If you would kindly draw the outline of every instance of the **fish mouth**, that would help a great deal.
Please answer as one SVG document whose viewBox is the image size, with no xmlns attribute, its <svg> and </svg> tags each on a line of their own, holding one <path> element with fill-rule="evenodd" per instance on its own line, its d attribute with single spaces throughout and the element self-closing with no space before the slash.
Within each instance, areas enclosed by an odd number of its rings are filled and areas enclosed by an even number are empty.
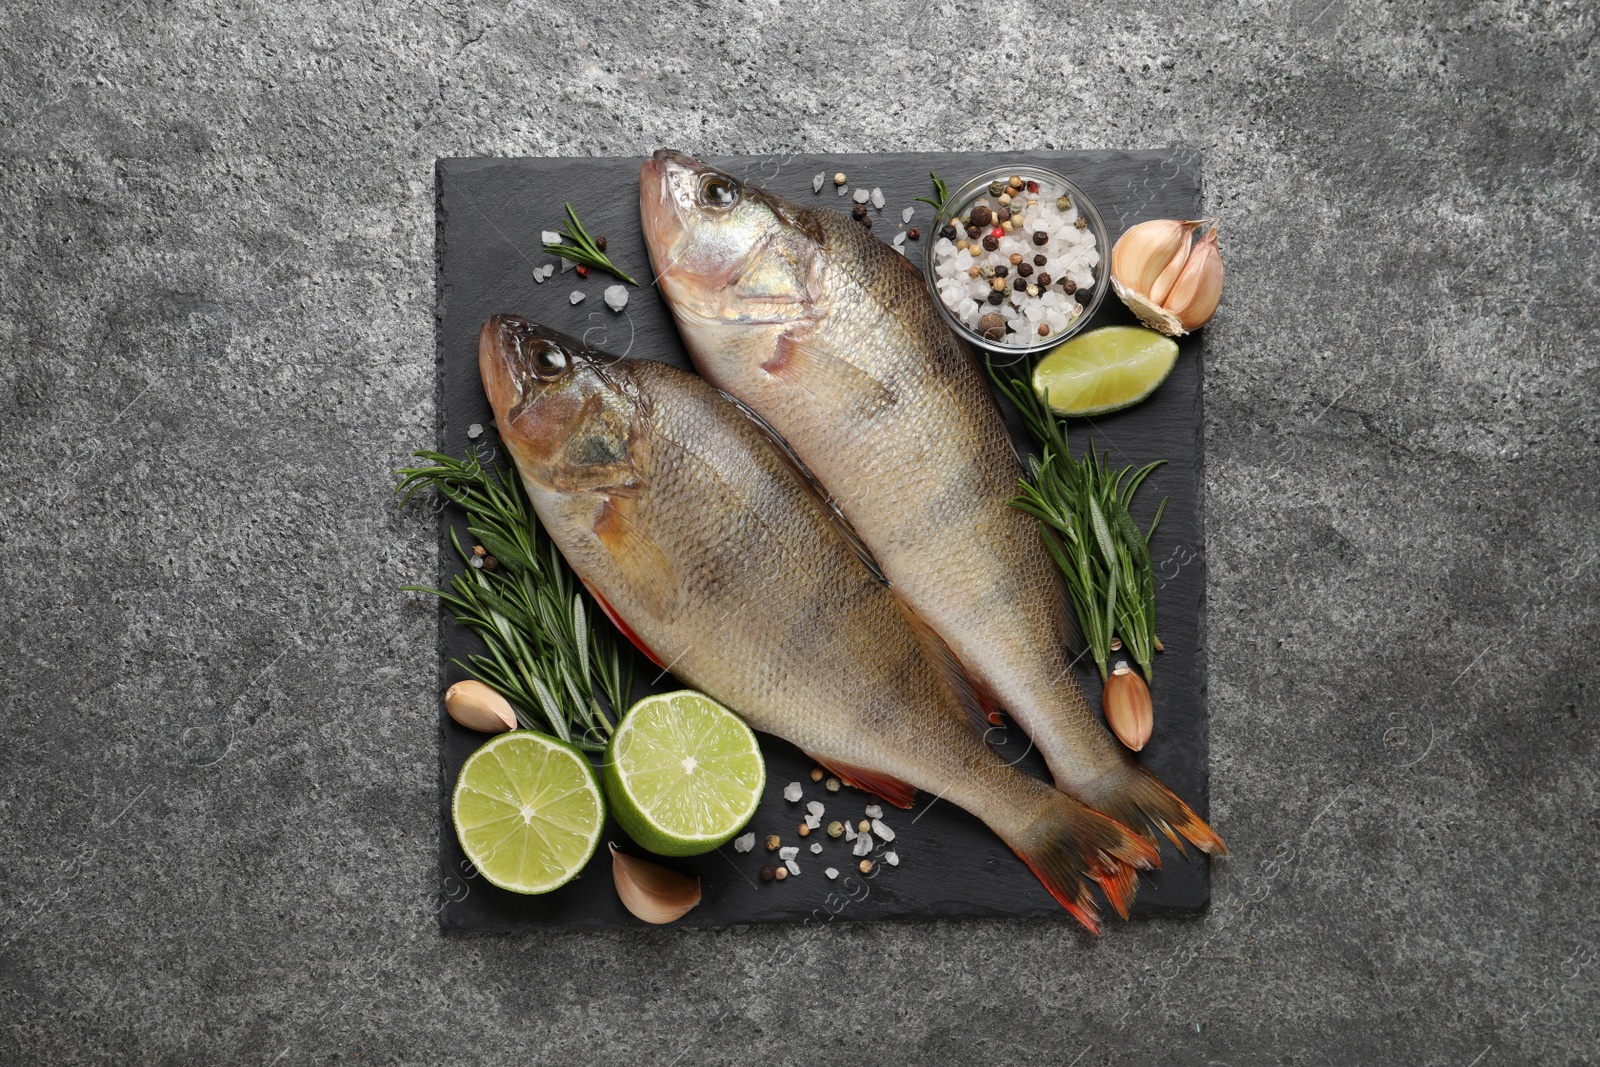
<svg viewBox="0 0 1600 1067">
<path fill-rule="evenodd" d="M 498 419 L 513 409 L 522 399 L 522 388 L 525 344 L 537 330 L 536 324 L 521 316 L 510 314 L 497 314 L 485 321 L 479 330 L 479 369 L 486 395 Z"/>
<path fill-rule="evenodd" d="M 695 192 L 700 175 L 713 168 L 686 154 L 672 149 L 659 149 L 642 164 L 640 171 L 640 203 L 642 227 L 658 283 L 671 273 L 676 264 L 673 253 L 687 227 L 687 218 L 693 210 Z"/>
</svg>

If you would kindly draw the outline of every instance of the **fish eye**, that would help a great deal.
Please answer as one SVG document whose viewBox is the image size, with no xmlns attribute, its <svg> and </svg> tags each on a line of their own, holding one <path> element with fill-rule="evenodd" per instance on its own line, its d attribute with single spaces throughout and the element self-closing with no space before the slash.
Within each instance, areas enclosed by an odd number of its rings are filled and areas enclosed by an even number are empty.
<svg viewBox="0 0 1600 1067">
<path fill-rule="evenodd" d="M 737 204 L 739 196 L 739 187 L 734 180 L 722 175 L 713 174 L 705 177 L 700 184 L 700 200 L 709 207 L 728 208 Z"/>
<path fill-rule="evenodd" d="M 560 378 L 567 370 L 569 363 L 567 356 L 559 347 L 549 344 L 543 344 L 534 353 L 533 362 L 535 373 L 541 380 L 550 381 Z"/>
</svg>

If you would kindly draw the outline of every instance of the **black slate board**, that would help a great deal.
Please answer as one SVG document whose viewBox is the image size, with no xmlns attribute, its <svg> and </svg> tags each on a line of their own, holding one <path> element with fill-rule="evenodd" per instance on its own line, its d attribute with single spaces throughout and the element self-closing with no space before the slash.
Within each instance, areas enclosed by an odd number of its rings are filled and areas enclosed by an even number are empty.
<svg viewBox="0 0 1600 1067">
<path fill-rule="evenodd" d="M 569 272 L 535 285 L 531 270 L 553 260 L 541 252 L 541 231 L 558 229 L 569 199 L 592 234 L 605 234 L 613 261 L 643 283 L 651 277 L 637 211 L 637 158 L 547 159 L 443 159 L 437 164 L 440 345 L 439 448 L 454 455 L 466 452 L 472 423 L 486 428 L 477 443 L 487 456 L 497 445 L 477 373 L 477 329 L 492 313 L 521 313 L 620 355 L 690 366 L 667 309 L 652 286 L 631 288 L 625 313 L 613 314 L 601 294 L 615 280 L 596 271 L 587 282 Z M 767 794 L 750 828 L 801 845 L 801 876 L 781 883 L 760 883 L 757 871 L 772 858 L 761 847 L 742 855 L 730 847 L 673 865 L 702 877 L 703 903 L 676 926 L 980 917 L 1039 917 L 1074 923 L 1006 847 L 973 816 L 921 793 L 912 811 L 885 808 L 900 863 L 862 877 L 844 841 L 796 837 L 804 806 L 783 800 L 783 787 L 796 780 L 835 817 L 859 817 L 873 798 L 849 789 L 830 795 L 809 780 L 811 761 L 789 744 L 761 735 L 769 773 Z M 1149 480 L 1136 517 L 1147 523 L 1160 494 L 1170 498 L 1152 549 L 1157 571 L 1159 632 L 1168 650 L 1158 658 L 1153 692 L 1158 722 L 1142 760 L 1203 816 L 1208 811 L 1202 490 L 1201 344 L 1191 336 L 1171 377 L 1149 401 L 1116 415 L 1073 423 L 1073 446 L 1082 450 L 1091 436 L 1118 464 L 1168 460 Z M 908 205 L 927 242 L 931 208 L 912 199 L 931 194 L 929 171 L 937 171 L 953 187 L 970 174 L 995 165 L 1043 166 L 1071 177 L 1099 207 L 1113 242 L 1130 225 L 1151 218 L 1193 218 L 1199 215 L 1200 167 L 1195 153 L 1096 151 L 1005 155 L 946 153 L 722 158 L 712 161 L 747 180 L 796 199 L 849 211 L 851 198 L 835 195 L 830 176 L 842 169 L 854 185 L 882 188 L 888 204 L 875 214 L 874 233 L 890 241 Z M 449 815 L 449 795 L 461 764 L 483 738 L 455 725 L 441 710 L 440 849 L 443 882 L 442 927 L 450 932 L 643 927 L 616 900 L 604 851 L 574 883 L 544 897 L 519 897 L 478 879 L 458 846 Z M 1205 857 L 1183 859 L 1164 845 L 1162 869 L 1142 879 L 1135 915 L 1193 915 L 1209 902 L 1209 872 Z M 442 688 L 463 676 L 452 661 L 473 651 L 475 639 L 441 612 Z M 1042 778 L 1043 764 L 1013 725 L 1001 752 Z M 441 521 L 441 586 L 458 570 L 446 512 Z M 1107 296 L 1091 326 L 1134 321 L 1115 297 Z M 1078 672 L 1097 708 L 1100 680 L 1092 665 Z M 820 196 L 812 192 L 812 177 L 822 171 L 830 177 Z M 907 243 L 911 261 L 921 267 L 922 244 Z M 627 837 L 613 823 L 605 836 L 627 846 Z M 657 673 L 641 660 L 641 690 Z M 664 692 L 678 686 L 667 677 L 649 688 Z M 575 288 L 588 295 L 580 305 L 568 302 Z M 824 877 L 828 865 L 841 870 L 837 882 Z M 825 845 L 821 857 L 807 850 L 818 839 Z M 1008 410 L 1016 440 L 1027 440 Z"/>
</svg>

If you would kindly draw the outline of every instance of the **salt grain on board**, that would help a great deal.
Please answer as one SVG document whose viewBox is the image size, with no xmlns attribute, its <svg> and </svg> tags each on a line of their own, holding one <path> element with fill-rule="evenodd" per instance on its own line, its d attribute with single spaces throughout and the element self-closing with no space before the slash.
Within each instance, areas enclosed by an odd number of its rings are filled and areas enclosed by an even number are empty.
<svg viewBox="0 0 1600 1067">
<path fill-rule="evenodd" d="M 880 805 L 876 804 L 872 804 L 865 807 L 865 815 L 870 819 L 880 819 L 883 815 L 883 811 Z"/>
<path fill-rule="evenodd" d="M 863 833 L 858 835 L 853 847 L 852 854 L 859 857 L 864 856 L 872 851 L 874 844 L 871 834 Z"/>
<path fill-rule="evenodd" d="M 779 858 L 783 860 L 788 860 L 792 859 L 798 855 L 798 846 L 786 846 L 779 849 Z"/>
<path fill-rule="evenodd" d="M 870 191 L 864 188 L 856 188 L 853 198 L 856 203 L 864 204 L 868 202 L 871 196 Z"/>
<path fill-rule="evenodd" d="M 542 243 L 546 245 L 557 245 L 561 244 L 562 238 L 560 233 L 553 231 L 541 231 L 541 237 Z"/>
<path fill-rule="evenodd" d="M 783 794 L 784 798 L 791 803 L 799 801 L 802 795 L 802 785 L 797 781 L 791 783 L 785 787 Z"/>
<path fill-rule="evenodd" d="M 831 880 L 837 879 L 839 873 L 837 869 L 830 867 L 825 870 L 825 876 Z"/>
<path fill-rule="evenodd" d="M 907 206 L 901 213 L 902 224 L 908 224 L 914 216 L 915 208 Z"/>
<path fill-rule="evenodd" d="M 885 206 L 886 200 L 880 188 L 875 187 L 871 190 L 870 197 L 873 208 L 881 209 Z"/>
<path fill-rule="evenodd" d="M 755 834 L 753 831 L 737 837 L 733 843 L 736 851 L 742 853 L 747 853 L 753 850 L 755 839 Z"/>
<path fill-rule="evenodd" d="M 885 842 L 893 841 L 896 834 L 879 819 L 874 818 L 871 822 L 872 829 L 879 839 Z"/>
<path fill-rule="evenodd" d="M 826 173 L 817 173 L 813 179 L 813 187 L 814 193 L 820 193 L 826 179 Z"/>
<path fill-rule="evenodd" d="M 883 859 L 889 866 L 898 866 L 899 860 L 896 852 L 890 851 L 884 854 Z"/>
<path fill-rule="evenodd" d="M 575 290 L 571 292 L 569 299 L 572 305 L 575 305 L 583 301 L 586 297 L 584 293 L 580 291 Z"/>
<path fill-rule="evenodd" d="M 825 807 L 820 801 L 811 801 L 807 803 L 807 811 L 814 816 L 821 817 L 825 812 Z"/>
<path fill-rule="evenodd" d="M 467 433 L 469 439 L 476 439 L 481 436 L 484 431 L 482 425 L 478 423 L 474 423 L 469 426 Z"/>
<path fill-rule="evenodd" d="M 792 876 L 797 876 L 801 873 L 800 868 L 796 861 L 791 858 L 786 861 L 786 866 Z"/>
<path fill-rule="evenodd" d="M 822 844 L 819 842 L 815 842 L 810 847 L 810 851 L 814 854 L 820 854 L 822 851 Z"/>
<path fill-rule="evenodd" d="M 604 292 L 604 301 L 613 312 L 621 312 L 628 302 L 628 293 L 625 286 L 619 284 L 608 287 Z"/>
</svg>

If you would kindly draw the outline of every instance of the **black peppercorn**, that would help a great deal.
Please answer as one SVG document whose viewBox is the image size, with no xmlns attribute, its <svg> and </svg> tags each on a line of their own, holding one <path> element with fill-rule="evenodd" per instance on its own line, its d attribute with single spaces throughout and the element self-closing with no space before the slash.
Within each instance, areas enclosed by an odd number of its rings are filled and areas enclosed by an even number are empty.
<svg viewBox="0 0 1600 1067">
<path fill-rule="evenodd" d="M 603 235 L 595 237 L 595 244 L 599 251 L 604 252 L 606 249 L 606 239 Z"/>
<path fill-rule="evenodd" d="M 1043 246 L 1049 241 L 1049 235 L 1046 231 L 1040 230 L 1033 233 L 1032 237 L 1033 243 L 1037 246 Z"/>
<path fill-rule="evenodd" d="M 978 325 L 978 332 L 986 339 L 992 341 L 1002 340 L 1006 332 L 1006 320 L 1000 315 L 992 312 L 983 315 L 980 319 Z"/>
<path fill-rule="evenodd" d="M 954 224 L 950 223 L 946 223 L 944 227 L 940 230 L 940 236 L 945 239 L 949 240 L 953 240 L 957 237 L 958 231 Z"/>
<path fill-rule="evenodd" d="M 1003 299 L 1003 294 L 998 291 L 991 291 L 988 295 L 987 300 L 990 305 L 999 305 Z"/>
<path fill-rule="evenodd" d="M 995 251 L 998 246 L 998 239 L 992 234 L 988 234 L 983 237 L 982 242 L 983 247 L 988 251 Z"/>
<path fill-rule="evenodd" d="M 1042 267 L 1046 265 L 1047 261 L 1047 257 L 1043 253 L 1039 254 L 1036 254 L 1033 261 L 1035 266 Z"/>
<path fill-rule="evenodd" d="M 768 864 L 761 866 L 759 874 L 762 881 L 767 882 L 773 881 L 775 877 L 775 866 Z"/>
<path fill-rule="evenodd" d="M 996 212 L 995 217 L 997 222 L 1003 223 L 1012 218 L 1013 213 L 1010 207 L 1006 206 L 1001 206 Z"/>
<path fill-rule="evenodd" d="M 1033 274 L 1034 268 L 1026 262 L 1017 265 L 1017 272 L 1019 276 L 1027 277 Z"/>
<path fill-rule="evenodd" d="M 993 218 L 993 214 L 990 208 L 980 204 L 972 209 L 970 216 L 970 222 L 974 225 L 981 227 L 987 226 L 991 224 Z"/>
<path fill-rule="evenodd" d="M 1053 280 L 1047 272 L 1040 272 L 1037 277 L 1036 282 L 1041 288 L 1049 286 Z"/>
<path fill-rule="evenodd" d="M 852 207 L 852 216 L 858 220 L 865 218 L 868 212 L 867 205 L 858 203 Z"/>
<path fill-rule="evenodd" d="M 982 232 L 978 226 L 969 224 L 966 228 L 966 235 L 969 239 L 976 240 Z"/>
<path fill-rule="evenodd" d="M 1028 286 L 1028 282 L 1026 278 L 1020 276 L 1013 280 L 1013 288 L 1019 292 L 1025 292 Z"/>
<path fill-rule="evenodd" d="M 1062 286 L 1065 292 L 1070 295 L 1077 291 L 1077 285 L 1070 277 L 1063 279 Z"/>
<path fill-rule="evenodd" d="M 995 277 L 1006 278 L 1009 272 L 1007 267 L 1003 265 L 998 265 L 993 268 L 993 274 Z"/>
<path fill-rule="evenodd" d="M 870 229 L 872 225 L 872 218 L 863 215 L 859 220 L 862 225 L 867 228 Z"/>
<path fill-rule="evenodd" d="M 916 241 L 920 239 L 920 232 L 918 228 L 912 227 L 907 232 L 907 236 L 909 240 Z"/>
</svg>

